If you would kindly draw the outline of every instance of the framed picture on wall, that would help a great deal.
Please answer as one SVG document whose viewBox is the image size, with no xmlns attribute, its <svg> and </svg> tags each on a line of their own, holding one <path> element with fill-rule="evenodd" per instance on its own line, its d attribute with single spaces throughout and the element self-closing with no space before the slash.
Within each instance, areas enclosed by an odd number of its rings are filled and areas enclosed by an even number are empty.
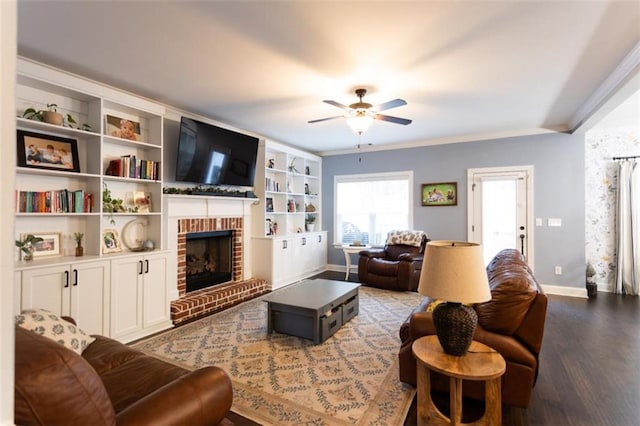
<svg viewBox="0 0 640 426">
<path fill-rule="evenodd" d="M 458 201 L 457 182 L 447 182 L 445 183 L 432 183 L 422 184 L 421 198 L 422 202 L 422 206 L 456 206 Z"/>
</svg>

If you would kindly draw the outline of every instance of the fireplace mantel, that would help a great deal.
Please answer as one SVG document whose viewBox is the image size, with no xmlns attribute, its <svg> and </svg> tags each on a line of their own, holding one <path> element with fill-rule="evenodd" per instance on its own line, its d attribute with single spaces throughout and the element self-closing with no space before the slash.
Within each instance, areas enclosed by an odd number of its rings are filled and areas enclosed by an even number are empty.
<svg viewBox="0 0 640 426">
<path fill-rule="evenodd" d="M 165 194 L 163 198 L 165 203 L 165 210 L 167 217 L 175 217 L 179 218 L 188 217 L 210 217 L 233 216 L 250 216 L 250 206 L 259 202 L 259 199 L 255 198 L 216 196 L 194 195 L 170 194 Z"/>
</svg>

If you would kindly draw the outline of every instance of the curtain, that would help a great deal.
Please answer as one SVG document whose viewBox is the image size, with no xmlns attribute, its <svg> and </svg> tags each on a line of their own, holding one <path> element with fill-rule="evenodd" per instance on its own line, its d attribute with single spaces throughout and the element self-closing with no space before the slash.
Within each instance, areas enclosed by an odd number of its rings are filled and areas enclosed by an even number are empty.
<svg viewBox="0 0 640 426">
<path fill-rule="evenodd" d="M 615 287 L 615 293 L 623 293 L 631 295 L 639 295 L 640 277 L 640 168 L 635 161 L 622 161 L 619 163 L 618 178 L 616 239 L 617 243 L 617 263 Z"/>
</svg>

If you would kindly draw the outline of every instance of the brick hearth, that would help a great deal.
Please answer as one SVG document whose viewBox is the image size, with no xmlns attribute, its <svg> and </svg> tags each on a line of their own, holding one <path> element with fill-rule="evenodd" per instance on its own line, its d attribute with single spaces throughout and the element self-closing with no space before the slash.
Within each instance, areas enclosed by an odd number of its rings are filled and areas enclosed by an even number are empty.
<svg viewBox="0 0 640 426">
<path fill-rule="evenodd" d="M 266 280 L 260 279 L 251 279 L 241 282 L 243 263 L 243 217 L 224 217 L 222 218 L 191 218 L 178 220 L 177 251 L 177 263 L 178 267 L 177 284 L 179 299 L 171 302 L 171 320 L 176 325 L 202 317 L 267 293 L 270 289 Z M 218 285 L 186 294 L 186 234 L 192 232 L 206 232 L 232 230 L 233 248 L 232 258 L 233 268 L 232 282 Z"/>
</svg>

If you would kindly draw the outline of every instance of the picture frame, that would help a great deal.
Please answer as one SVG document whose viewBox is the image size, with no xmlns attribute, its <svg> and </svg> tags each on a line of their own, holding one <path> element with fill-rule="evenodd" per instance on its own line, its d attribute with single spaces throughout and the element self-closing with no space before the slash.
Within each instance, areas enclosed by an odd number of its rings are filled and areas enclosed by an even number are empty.
<svg viewBox="0 0 640 426">
<path fill-rule="evenodd" d="M 430 183 L 422 184 L 421 194 L 422 206 L 456 206 L 458 202 L 457 182 L 442 182 L 438 183 Z"/>
<path fill-rule="evenodd" d="M 33 233 L 34 236 L 44 240 L 34 244 L 33 245 L 33 258 L 53 257 L 62 255 L 61 242 L 61 232 L 47 232 L 45 233 Z M 28 234 L 22 234 L 20 239 L 24 240 Z"/>
<path fill-rule="evenodd" d="M 19 167 L 26 167 L 79 173 L 80 169 L 77 140 L 69 138 L 56 136 L 21 130 L 17 130 L 17 162 Z"/>
<path fill-rule="evenodd" d="M 103 230 L 101 239 L 102 251 L 103 254 L 113 253 L 117 252 L 121 252 L 123 248 L 121 240 L 118 231 L 115 229 L 109 228 Z"/>
<path fill-rule="evenodd" d="M 265 210 L 267 212 L 274 212 L 274 207 L 273 198 L 271 197 L 267 197 L 266 200 L 265 205 L 266 203 Z"/>
<path fill-rule="evenodd" d="M 151 213 L 151 192 L 135 191 L 133 197 L 134 208 L 138 207 L 137 208 L 136 212 L 141 213 Z"/>
<path fill-rule="evenodd" d="M 141 141 L 141 128 L 140 123 L 131 119 L 124 118 L 113 115 L 107 114 L 105 116 L 105 134 L 109 136 L 135 141 Z"/>
</svg>

